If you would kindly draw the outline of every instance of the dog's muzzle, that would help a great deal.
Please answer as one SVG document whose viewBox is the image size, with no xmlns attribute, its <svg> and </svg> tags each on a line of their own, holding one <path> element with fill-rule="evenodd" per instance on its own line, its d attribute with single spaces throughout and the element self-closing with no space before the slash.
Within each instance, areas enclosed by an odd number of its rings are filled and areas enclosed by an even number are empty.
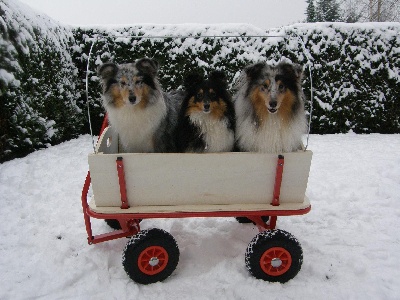
<svg viewBox="0 0 400 300">
<path fill-rule="evenodd" d="M 271 114 L 275 114 L 276 113 L 278 109 L 277 108 L 277 101 L 270 101 L 267 106 L 268 110 Z"/>
<path fill-rule="evenodd" d="M 137 99 L 135 95 L 130 95 L 129 98 L 129 102 L 132 104 L 136 104 Z"/>
<path fill-rule="evenodd" d="M 210 111 L 210 104 L 208 103 L 204 103 L 203 108 L 203 112 L 205 113 L 209 113 Z"/>
</svg>

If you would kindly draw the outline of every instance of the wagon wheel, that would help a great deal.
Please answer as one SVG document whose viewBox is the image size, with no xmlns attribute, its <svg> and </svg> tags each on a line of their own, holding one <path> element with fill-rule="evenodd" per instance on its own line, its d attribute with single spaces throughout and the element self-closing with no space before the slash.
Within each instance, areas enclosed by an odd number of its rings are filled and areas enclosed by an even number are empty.
<svg viewBox="0 0 400 300">
<path fill-rule="evenodd" d="M 235 219 L 240 223 L 253 223 L 253 224 L 255 223 L 246 217 L 236 217 Z M 261 216 L 261 219 L 266 223 L 268 222 L 269 218 L 269 216 Z"/>
<path fill-rule="evenodd" d="M 259 233 L 249 244 L 246 251 L 245 260 L 246 266 L 249 271 L 254 277 L 268 281 L 284 283 L 295 277 L 301 268 L 303 257 L 301 245 L 295 237 L 289 233 L 285 231 L 277 229 Z"/>
<path fill-rule="evenodd" d="M 111 227 L 113 229 L 117 230 L 121 229 L 121 226 L 118 220 L 116 219 L 105 219 L 105 221 L 109 227 Z"/>
<path fill-rule="evenodd" d="M 176 242 L 172 235 L 161 229 L 154 228 L 152 229 L 142 231 L 132 237 L 125 247 L 123 255 L 122 263 L 126 272 L 131 279 L 142 284 L 147 284 L 154 283 L 158 281 L 162 281 L 169 277 L 175 269 L 179 260 L 179 250 Z"/>
<path fill-rule="evenodd" d="M 118 220 L 116 219 L 105 219 L 105 221 L 109 227 L 110 227 L 115 230 L 119 230 L 122 229 L 122 228 Z M 143 219 L 138 219 L 139 224 L 142 220 Z"/>
</svg>

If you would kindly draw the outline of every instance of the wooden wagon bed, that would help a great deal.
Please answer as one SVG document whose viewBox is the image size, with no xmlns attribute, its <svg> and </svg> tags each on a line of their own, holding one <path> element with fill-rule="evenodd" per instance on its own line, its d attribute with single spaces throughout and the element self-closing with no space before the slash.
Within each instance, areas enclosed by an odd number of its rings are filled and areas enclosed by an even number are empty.
<svg viewBox="0 0 400 300">
<path fill-rule="evenodd" d="M 292 153 L 284 153 L 284 169 L 280 188 L 279 205 L 272 205 L 276 177 L 278 156 L 274 154 L 234 152 L 205 154 L 185 153 L 118 153 L 118 136 L 108 127 L 100 137 L 95 154 L 89 154 L 89 166 L 92 185 L 94 195 L 89 205 L 94 212 L 101 213 L 129 213 L 200 212 L 216 211 L 303 210 L 311 205 L 305 195 L 312 156 L 312 151 L 300 151 Z M 124 178 L 127 204 L 129 208 L 121 209 L 121 188 L 117 160 L 123 163 Z"/>
</svg>

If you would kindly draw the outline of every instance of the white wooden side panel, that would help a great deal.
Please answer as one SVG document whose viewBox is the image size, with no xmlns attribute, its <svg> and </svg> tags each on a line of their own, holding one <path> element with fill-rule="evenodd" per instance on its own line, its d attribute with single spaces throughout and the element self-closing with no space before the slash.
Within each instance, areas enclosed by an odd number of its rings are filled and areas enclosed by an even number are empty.
<svg viewBox="0 0 400 300">
<path fill-rule="evenodd" d="M 282 203 L 290 203 L 294 202 L 298 203 L 303 201 L 305 194 L 308 182 L 309 173 L 310 169 L 312 156 L 312 152 L 308 150 L 309 151 L 301 151 L 292 153 L 288 153 L 284 154 L 285 161 L 284 162 L 284 168 L 281 188 L 280 201 Z"/>
<path fill-rule="evenodd" d="M 167 205 L 190 205 L 227 204 L 262 204 L 271 203 L 275 178 L 277 155 L 256 153 L 224 153 L 202 154 L 159 154 L 126 153 L 122 154 L 95 154 L 89 155 L 89 163 L 96 206 L 120 206 L 120 196 L 116 164 L 117 157 L 123 157 L 127 187 L 127 195 L 130 206 Z M 293 153 L 285 153 L 285 165 L 280 199 L 282 203 L 303 203 L 312 155 L 311 151 Z"/>
</svg>

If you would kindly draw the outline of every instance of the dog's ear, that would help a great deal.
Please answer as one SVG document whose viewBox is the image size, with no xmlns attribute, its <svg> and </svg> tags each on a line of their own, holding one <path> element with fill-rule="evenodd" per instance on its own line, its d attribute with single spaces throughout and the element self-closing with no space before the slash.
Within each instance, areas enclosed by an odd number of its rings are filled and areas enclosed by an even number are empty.
<svg viewBox="0 0 400 300">
<path fill-rule="evenodd" d="M 143 58 L 136 61 L 136 67 L 139 71 L 140 72 L 151 75 L 153 77 L 155 77 L 157 74 L 159 66 L 158 62 L 156 60 L 148 58 Z"/>
<path fill-rule="evenodd" d="M 260 77 L 263 69 L 266 65 L 265 63 L 261 62 L 246 67 L 244 70 L 245 70 L 246 74 L 249 78 L 253 80 Z"/>
<path fill-rule="evenodd" d="M 285 63 L 282 63 L 278 64 L 278 68 L 282 71 L 280 72 L 286 75 L 297 80 L 301 80 L 302 78 L 303 73 L 303 69 L 301 65 L 297 64 Z"/>
<path fill-rule="evenodd" d="M 293 66 L 294 70 L 295 73 L 297 78 L 301 80 L 303 76 L 303 68 L 302 66 L 298 64 L 294 64 Z"/>
<path fill-rule="evenodd" d="M 105 63 L 98 67 L 97 74 L 104 80 L 114 77 L 117 73 L 118 71 L 118 67 L 116 64 L 112 63 Z"/>
<path fill-rule="evenodd" d="M 225 72 L 221 71 L 214 71 L 210 73 L 209 77 L 209 81 L 217 83 L 218 85 L 222 87 L 227 88 L 227 78 Z"/>
<path fill-rule="evenodd" d="M 185 90 L 189 91 L 191 90 L 202 83 L 204 80 L 203 76 L 197 73 L 191 73 L 185 77 L 183 85 Z"/>
</svg>

